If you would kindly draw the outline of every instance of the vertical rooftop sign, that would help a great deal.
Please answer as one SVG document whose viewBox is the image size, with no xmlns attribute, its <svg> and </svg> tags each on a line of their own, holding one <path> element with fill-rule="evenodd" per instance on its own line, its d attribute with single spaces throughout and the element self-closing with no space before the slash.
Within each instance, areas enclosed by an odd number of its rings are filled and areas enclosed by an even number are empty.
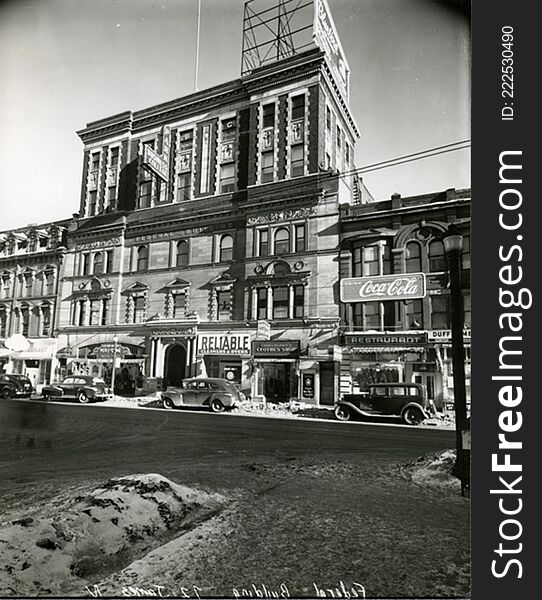
<svg viewBox="0 0 542 600">
<path fill-rule="evenodd" d="M 335 26 L 327 0 L 247 0 L 244 9 L 241 75 L 246 75 L 260 67 L 301 53 L 311 48 L 319 47 L 324 52 L 331 72 L 344 99 L 348 102 L 350 69 Z"/>
</svg>

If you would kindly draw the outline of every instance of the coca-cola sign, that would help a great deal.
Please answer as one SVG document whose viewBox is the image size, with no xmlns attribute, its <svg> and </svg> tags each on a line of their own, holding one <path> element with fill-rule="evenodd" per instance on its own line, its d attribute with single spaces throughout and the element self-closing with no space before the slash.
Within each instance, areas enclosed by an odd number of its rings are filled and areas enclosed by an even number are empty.
<svg viewBox="0 0 542 600">
<path fill-rule="evenodd" d="M 425 275 L 422 273 L 406 273 L 404 274 L 347 278 L 341 280 L 340 293 L 341 301 L 347 303 L 367 302 L 372 301 L 405 300 L 419 299 L 425 297 L 426 293 L 426 288 Z"/>
</svg>

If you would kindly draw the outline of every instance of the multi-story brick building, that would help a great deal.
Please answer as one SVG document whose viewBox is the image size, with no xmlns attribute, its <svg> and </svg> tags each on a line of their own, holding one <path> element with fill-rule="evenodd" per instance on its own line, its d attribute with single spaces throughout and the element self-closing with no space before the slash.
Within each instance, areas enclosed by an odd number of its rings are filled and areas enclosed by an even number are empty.
<svg viewBox="0 0 542 600">
<path fill-rule="evenodd" d="M 448 266 L 441 237 L 452 222 L 463 234 L 462 278 L 466 353 L 467 391 L 470 399 L 470 190 L 452 190 L 404 198 L 395 193 L 390 200 L 343 208 L 341 218 L 341 278 L 352 277 L 370 278 L 378 275 L 425 273 L 427 292 L 425 297 L 411 300 L 360 302 L 342 305 L 344 354 L 341 369 L 341 389 L 342 393 L 364 389 L 368 383 L 376 381 L 409 381 L 425 383 L 429 395 L 439 409 L 453 400 Z"/>
<path fill-rule="evenodd" d="M 50 382 L 56 359 L 56 341 L 55 337 L 57 298 L 59 275 L 66 246 L 66 221 L 36 225 L 31 225 L 0 233 L 0 370 L 27 375 L 35 386 Z"/>
<path fill-rule="evenodd" d="M 339 365 L 331 349 L 337 345 L 339 320 L 338 285 L 339 205 L 369 198 L 360 180 L 347 174 L 354 166 L 354 144 L 359 135 L 344 91 L 324 51 L 314 48 L 255 69 L 239 79 L 140 111 L 127 112 L 92 123 L 78 133 L 84 144 L 82 187 L 79 214 L 69 226 L 69 241 L 61 290 L 60 338 L 67 369 L 110 375 L 112 339 L 121 359 L 116 382 L 161 386 L 194 375 L 223 376 L 239 382 L 247 394 L 275 399 L 300 397 L 332 404 L 337 391 Z"/>
</svg>

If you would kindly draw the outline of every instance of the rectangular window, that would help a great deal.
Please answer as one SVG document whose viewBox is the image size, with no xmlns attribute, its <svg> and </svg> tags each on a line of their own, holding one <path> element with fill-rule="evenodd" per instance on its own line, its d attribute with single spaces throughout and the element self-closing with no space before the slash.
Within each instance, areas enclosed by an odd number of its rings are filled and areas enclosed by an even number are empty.
<svg viewBox="0 0 542 600">
<path fill-rule="evenodd" d="M 1 311 L 3 312 L 0 312 L 0 337 L 7 337 L 7 322 L 8 324 L 7 314 L 5 311 Z"/>
<path fill-rule="evenodd" d="M 267 288 L 258 288 L 257 293 L 257 319 L 262 320 L 267 319 Z"/>
<path fill-rule="evenodd" d="M 435 295 L 431 297 L 431 329 L 446 329 L 450 328 L 449 307 L 449 295 Z"/>
<path fill-rule="evenodd" d="M 221 193 L 225 193 L 234 191 L 235 187 L 235 164 L 223 164 L 220 169 L 220 189 Z"/>
<path fill-rule="evenodd" d="M 268 104 L 263 106 L 262 117 L 262 128 L 274 128 L 275 120 L 275 104 Z"/>
<path fill-rule="evenodd" d="M 177 178 L 177 201 L 185 201 L 190 200 L 191 196 L 191 192 L 192 176 L 191 171 L 186 173 L 180 173 Z"/>
<path fill-rule="evenodd" d="M 100 154 L 101 153 L 97 152 L 91 155 L 91 169 L 90 167 L 91 172 L 97 172 L 99 169 L 100 158 Z"/>
<path fill-rule="evenodd" d="M 367 302 L 363 303 L 364 311 L 364 325 L 365 329 L 380 329 L 380 317 L 379 302 Z"/>
<path fill-rule="evenodd" d="M 274 156 L 272 151 L 262 153 L 261 158 L 261 179 L 262 183 L 272 182 L 274 178 Z"/>
<path fill-rule="evenodd" d="M 118 164 L 119 160 L 119 147 L 115 147 L 110 149 L 110 166 L 115 168 Z"/>
<path fill-rule="evenodd" d="M 291 102 L 292 110 L 291 115 L 292 121 L 304 119 L 305 113 L 305 94 L 292 97 Z"/>
<path fill-rule="evenodd" d="M 383 273 L 384 275 L 392 273 L 392 269 L 391 254 L 390 246 L 387 244 L 383 246 Z"/>
<path fill-rule="evenodd" d="M 177 293 L 173 295 L 173 312 L 172 316 L 175 320 L 181 318 L 185 316 L 185 305 L 186 307 L 185 294 L 183 293 Z"/>
<path fill-rule="evenodd" d="M 356 247 L 353 249 L 352 260 L 352 269 L 354 277 L 361 277 L 363 272 L 362 269 L 362 247 Z"/>
<path fill-rule="evenodd" d="M 134 323 L 140 323 L 144 322 L 145 308 L 145 296 L 134 297 Z"/>
<path fill-rule="evenodd" d="M 341 129 L 339 125 L 337 125 L 336 128 L 336 141 L 337 149 L 340 150 L 342 146 L 342 133 Z"/>
<path fill-rule="evenodd" d="M 111 273 L 112 271 L 112 266 L 113 250 L 107 250 L 105 253 L 104 273 Z"/>
<path fill-rule="evenodd" d="M 298 285 L 294 287 L 294 311 L 293 318 L 302 318 L 304 315 L 304 285 Z"/>
<path fill-rule="evenodd" d="M 29 334 L 30 324 L 30 311 L 27 309 L 23 310 L 22 310 L 21 314 L 22 320 L 22 333 L 26 338 Z"/>
<path fill-rule="evenodd" d="M 464 328 L 471 328 L 471 293 L 466 293 L 463 297 L 464 320 Z"/>
<path fill-rule="evenodd" d="M 50 310 L 47 306 L 47 308 L 43 308 L 42 312 L 41 333 L 42 336 L 48 336 L 50 333 Z"/>
<path fill-rule="evenodd" d="M 101 302 L 102 302 L 102 310 L 101 321 L 101 325 L 105 325 L 108 324 L 109 316 L 109 312 L 110 302 L 109 298 L 103 298 Z"/>
<path fill-rule="evenodd" d="M 267 229 L 258 230 L 258 256 L 267 256 L 269 252 L 269 233 Z"/>
<path fill-rule="evenodd" d="M 345 140 L 345 164 L 348 169 L 350 162 L 350 157 L 351 153 L 350 150 L 350 146 Z"/>
<path fill-rule="evenodd" d="M 99 299 L 94 299 L 90 301 L 90 318 L 89 325 L 99 325 L 100 309 L 101 303 Z"/>
<path fill-rule="evenodd" d="M 306 248 L 305 228 L 305 224 L 296 224 L 295 227 L 295 252 L 304 252 Z"/>
<path fill-rule="evenodd" d="M 93 190 L 89 192 L 89 197 L 88 210 L 89 216 L 91 216 L 95 215 L 96 211 L 97 199 L 97 190 Z"/>
<path fill-rule="evenodd" d="M 86 301 L 82 300 L 78 302 L 79 306 L 79 313 L 78 326 L 82 326 L 86 324 L 85 318 L 86 320 Z"/>
<path fill-rule="evenodd" d="M 470 237 L 471 236 L 467 235 L 463 237 L 462 260 L 462 269 L 471 269 L 471 262 L 470 241 Z"/>
<path fill-rule="evenodd" d="M 395 310 L 395 301 L 385 301 L 382 303 L 384 310 L 384 329 L 396 329 Z"/>
<path fill-rule="evenodd" d="M 116 206 L 117 194 L 117 189 L 116 185 L 108 188 L 107 197 L 107 201 L 109 206 L 113 208 Z"/>
<path fill-rule="evenodd" d="M 326 118 L 326 129 L 329 131 L 331 131 L 331 110 L 329 106 L 326 106 L 325 112 Z"/>
<path fill-rule="evenodd" d="M 227 321 L 231 320 L 231 293 L 228 289 L 227 291 L 217 291 L 217 316 L 219 321 Z"/>
<path fill-rule="evenodd" d="M 352 306 L 352 325 L 355 327 L 360 329 L 363 328 L 363 303 L 353 303 Z"/>
<path fill-rule="evenodd" d="M 151 203 L 152 184 L 152 180 L 143 180 L 140 185 L 139 204 L 139 208 L 146 208 L 150 207 Z"/>
<path fill-rule="evenodd" d="M 416 300 L 404 301 L 405 306 L 406 328 L 409 330 L 423 329 L 423 307 L 422 300 Z"/>
<path fill-rule="evenodd" d="M 33 293 L 33 280 L 31 275 L 27 275 L 26 277 L 25 275 L 25 291 L 24 295 L 27 297 L 31 297 Z"/>
<path fill-rule="evenodd" d="M 304 148 L 302 144 L 294 146 L 291 147 L 291 172 L 290 174 L 292 178 L 302 176 L 304 173 Z"/>
<path fill-rule="evenodd" d="M 379 270 L 378 247 L 376 246 L 369 246 L 363 248 L 363 276 L 370 276 L 379 275 Z"/>
<path fill-rule="evenodd" d="M 288 287 L 274 287 L 273 290 L 273 319 L 279 319 L 288 318 L 288 310 L 289 298 Z"/>
</svg>

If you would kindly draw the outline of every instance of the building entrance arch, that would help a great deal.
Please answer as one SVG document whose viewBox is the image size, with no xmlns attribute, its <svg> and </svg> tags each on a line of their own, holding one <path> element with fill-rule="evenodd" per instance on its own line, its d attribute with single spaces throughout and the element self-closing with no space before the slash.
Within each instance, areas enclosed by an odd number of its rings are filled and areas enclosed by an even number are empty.
<svg viewBox="0 0 542 600">
<path fill-rule="evenodd" d="M 185 346 L 177 343 L 168 346 L 166 350 L 165 371 L 165 381 L 166 385 L 175 386 L 180 386 L 182 381 L 185 377 L 186 368 L 187 352 Z"/>
</svg>

